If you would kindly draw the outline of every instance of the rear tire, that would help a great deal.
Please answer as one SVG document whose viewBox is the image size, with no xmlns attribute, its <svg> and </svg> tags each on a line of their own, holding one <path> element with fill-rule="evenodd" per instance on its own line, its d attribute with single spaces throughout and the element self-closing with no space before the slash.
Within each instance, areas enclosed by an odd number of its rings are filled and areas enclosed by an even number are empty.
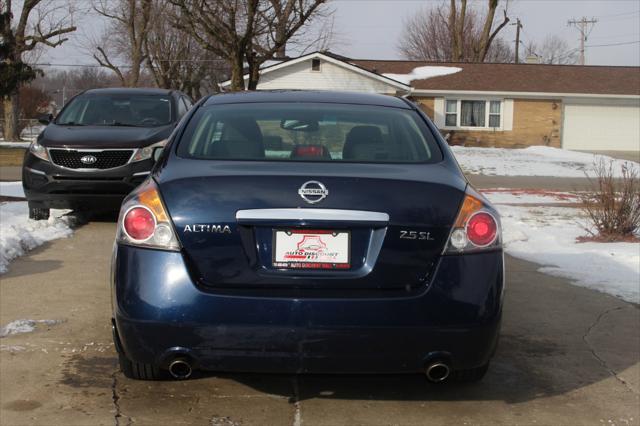
<svg viewBox="0 0 640 426">
<path fill-rule="evenodd" d="M 125 377 L 136 380 L 160 380 L 160 370 L 151 364 L 141 363 L 135 362 L 130 360 L 121 354 L 118 354 L 120 368 Z"/>
<path fill-rule="evenodd" d="M 29 219 L 36 220 L 47 220 L 50 216 L 50 209 L 46 208 L 39 208 L 29 207 Z"/>
<path fill-rule="evenodd" d="M 486 374 L 489 367 L 489 362 L 484 365 L 476 368 L 464 370 L 460 370 L 453 372 L 452 377 L 455 381 L 462 383 L 473 383 L 481 381 Z"/>
</svg>

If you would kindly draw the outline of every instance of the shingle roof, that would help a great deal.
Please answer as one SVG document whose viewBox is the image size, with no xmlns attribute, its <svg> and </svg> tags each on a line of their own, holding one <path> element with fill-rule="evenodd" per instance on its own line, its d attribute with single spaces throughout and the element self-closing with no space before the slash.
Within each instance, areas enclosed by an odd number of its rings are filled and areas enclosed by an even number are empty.
<svg viewBox="0 0 640 426">
<path fill-rule="evenodd" d="M 380 74 L 408 74 L 416 67 L 425 66 L 452 66 L 462 68 L 460 72 L 444 76 L 412 81 L 411 85 L 414 89 L 433 90 L 520 92 L 600 94 L 631 95 L 640 95 L 640 67 L 555 65 L 531 64 L 473 63 L 455 63 L 384 60 L 345 60 L 350 63 Z"/>
</svg>

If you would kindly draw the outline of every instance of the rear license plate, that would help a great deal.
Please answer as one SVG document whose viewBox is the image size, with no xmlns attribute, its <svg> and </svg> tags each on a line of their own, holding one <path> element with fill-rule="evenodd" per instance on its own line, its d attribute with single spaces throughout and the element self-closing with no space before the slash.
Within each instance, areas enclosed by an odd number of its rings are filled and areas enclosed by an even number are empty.
<svg viewBox="0 0 640 426">
<path fill-rule="evenodd" d="M 287 229 L 289 230 L 274 230 L 273 237 L 273 267 L 288 269 L 350 269 L 350 231 L 344 231 Z"/>
</svg>

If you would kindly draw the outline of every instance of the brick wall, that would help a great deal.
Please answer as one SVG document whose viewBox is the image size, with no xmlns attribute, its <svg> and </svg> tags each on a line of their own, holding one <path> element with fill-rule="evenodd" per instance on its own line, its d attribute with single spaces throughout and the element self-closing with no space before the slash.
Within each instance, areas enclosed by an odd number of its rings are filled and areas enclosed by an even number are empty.
<svg viewBox="0 0 640 426">
<path fill-rule="evenodd" d="M 434 98 L 416 98 L 418 99 L 414 99 L 414 100 L 420 107 L 427 116 L 432 120 L 434 119 Z"/>
<path fill-rule="evenodd" d="M 449 130 L 443 130 L 442 134 L 451 133 L 450 144 L 455 145 L 519 148 L 534 145 L 546 145 L 554 147 L 561 147 L 562 100 L 551 100 L 515 99 L 513 107 L 513 131 L 499 131 L 487 130 L 483 131 Z M 429 117 L 433 119 L 434 115 L 434 98 L 417 98 L 415 100 Z"/>
</svg>

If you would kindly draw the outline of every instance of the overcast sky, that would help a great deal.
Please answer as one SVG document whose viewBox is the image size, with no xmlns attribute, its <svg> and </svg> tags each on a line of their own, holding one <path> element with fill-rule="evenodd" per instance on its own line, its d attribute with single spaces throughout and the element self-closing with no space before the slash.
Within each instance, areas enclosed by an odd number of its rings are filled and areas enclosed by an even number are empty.
<svg viewBox="0 0 640 426">
<path fill-rule="evenodd" d="M 586 59 L 588 65 L 640 65 L 640 0 L 509 0 L 508 9 L 512 22 L 519 17 L 524 27 L 521 33 L 521 39 L 525 44 L 532 40 L 542 41 L 547 34 L 555 34 L 566 40 L 573 47 L 579 47 L 579 31 L 567 25 L 568 19 L 585 17 L 598 19 L 591 32 L 587 44 Z M 422 8 L 440 4 L 444 0 L 329 0 L 335 11 L 336 44 L 330 50 L 350 57 L 364 59 L 401 59 L 397 46 L 404 20 Z M 72 42 L 67 45 L 51 50 L 42 58 L 42 62 L 84 64 L 93 63 L 91 57 L 79 51 Z M 100 27 L 100 21 L 95 17 L 86 15 L 76 20 L 80 35 Z M 509 26 L 500 33 L 505 40 L 513 43 L 515 39 L 515 26 Z M 486 0 L 471 0 L 479 7 L 484 6 Z M 505 0 L 499 2 L 504 7 Z M 500 19 L 501 15 L 496 15 L 496 20 Z"/>
</svg>

